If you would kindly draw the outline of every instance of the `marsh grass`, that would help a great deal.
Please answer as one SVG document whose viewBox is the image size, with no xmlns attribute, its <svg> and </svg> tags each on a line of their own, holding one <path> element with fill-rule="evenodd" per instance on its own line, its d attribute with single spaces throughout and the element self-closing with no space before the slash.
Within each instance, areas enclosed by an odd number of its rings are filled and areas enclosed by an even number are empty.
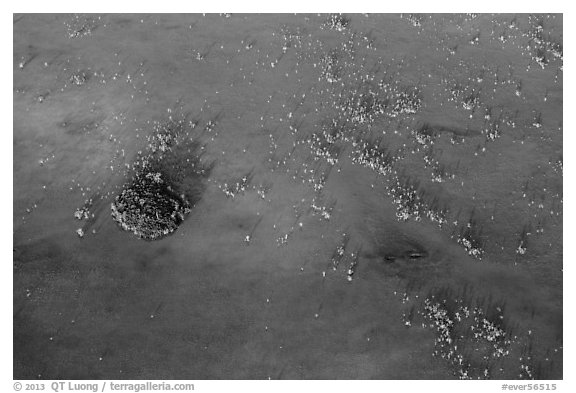
<svg viewBox="0 0 576 393">
<path fill-rule="evenodd" d="M 371 169 L 380 175 L 385 175 L 391 172 L 394 164 L 397 160 L 396 156 L 385 146 L 382 137 L 377 137 L 372 140 L 360 140 L 355 142 L 356 147 L 354 147 L 351 153 L 351 158 L 353 163 L 358 164 Z"/>
<path fill-rule="evenodd" d="M 513 332 L 509 321 L 505 315 L 506 304 L 505 300 L 480 295 L 469 283 L 456 288 L 445 285 L 430 287 L 422 304 L 423 326 L 434 327 L 437 333 L 436 348 L 433 354 L 448 361 L 454 369 L 454 373 L 462 379 L 488 379 L 493 377 L 496 369 L 501 370 L 505 360 L 510 354 L 514 343 Z"/>
<path fill-rule="evenodd" d="M 343 31 L 349 27 L 351 20 L 349 17 L 343 14 L 330 14 L 326 20 L 322 25 L 322 27 L 331 29 L 339 31 Z"/>
</svg>

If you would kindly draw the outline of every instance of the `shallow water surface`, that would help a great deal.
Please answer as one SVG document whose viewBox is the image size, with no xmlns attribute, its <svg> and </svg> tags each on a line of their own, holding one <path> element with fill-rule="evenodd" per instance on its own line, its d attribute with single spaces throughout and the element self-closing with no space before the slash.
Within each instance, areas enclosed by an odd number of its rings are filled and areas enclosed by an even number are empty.
<svg viewBox="0 0 576 393">
<path fill-rule="evenodd" d="M 14 294 L 14 378 L 67 379 L 532 379 L 562 379 L 562 60 L 562 15 L 359 15 L 183 15 L 24 15 L 14 15 Z M 127 198 L 135 178 L 154 192 Z M 131 233 L 142 223 L 160 223 L 162 232 Z M 113 218 L 112 204 L 123 204 Z"/>
</svg>

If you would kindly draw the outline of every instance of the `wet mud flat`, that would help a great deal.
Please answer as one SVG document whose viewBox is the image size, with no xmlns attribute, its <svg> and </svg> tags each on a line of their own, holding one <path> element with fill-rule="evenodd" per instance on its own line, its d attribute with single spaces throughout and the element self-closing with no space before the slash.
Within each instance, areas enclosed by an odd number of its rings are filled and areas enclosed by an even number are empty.
<svg viewBox="0 0 576 393">
<path fill-rule="evenodd" d="M 242 15 L 25 15 L 14 15 L 14 246 L 14 378 L 54 379 L 562 379 L 562 131 L 562 15 L 400 14 Z"/>
</svg>

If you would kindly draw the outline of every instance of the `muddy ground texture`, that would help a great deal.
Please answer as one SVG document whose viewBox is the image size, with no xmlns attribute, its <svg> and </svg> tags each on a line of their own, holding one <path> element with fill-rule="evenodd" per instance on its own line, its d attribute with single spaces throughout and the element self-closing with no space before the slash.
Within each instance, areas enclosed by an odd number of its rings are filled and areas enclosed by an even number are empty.
<svg viewBox="0 0 576 393">
<path fill-rule="evenodd" d="M 14 15 L 14 163 L 14 293 L 14 379 L 341 379 L 562 379 L 562 222 L 563 40 L 561 15 L 460 14 L 440 15 L 242 15 L 25 15 Z"/>
</svg>

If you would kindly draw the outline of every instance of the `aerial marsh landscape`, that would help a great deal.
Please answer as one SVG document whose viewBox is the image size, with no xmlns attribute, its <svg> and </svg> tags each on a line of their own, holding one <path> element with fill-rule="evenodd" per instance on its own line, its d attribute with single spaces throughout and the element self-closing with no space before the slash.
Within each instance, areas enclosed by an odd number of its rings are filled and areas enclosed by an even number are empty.
<svg viewBox="0 0 576 393">
<path fill-rule="evenodd" d="M 563 349 L 563 16 L 559 14 L 13 14 L 13 375 L 20 379 L 562 379 Z"/>
</svg>

